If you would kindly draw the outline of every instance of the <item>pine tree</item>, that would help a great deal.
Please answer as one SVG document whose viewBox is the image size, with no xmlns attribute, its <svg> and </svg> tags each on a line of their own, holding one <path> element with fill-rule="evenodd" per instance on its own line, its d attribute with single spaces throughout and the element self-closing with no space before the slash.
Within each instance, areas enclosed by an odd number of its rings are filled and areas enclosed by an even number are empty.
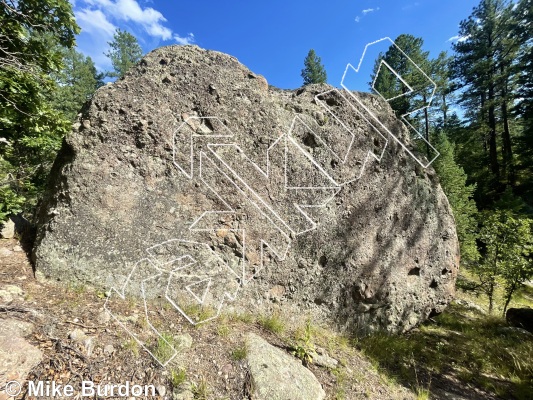
<svg viewBox="0 0 533 400">
<path fill-rule="evenodd" d="M 517 160 L 516 171 L 518 175 L 516 180 L 520 181 L 521 191 L 528 199 L 530 203 L 533 202 L 533 91 L 533 43 L 531 40 L 531 33 L 533 30 L 533 0 L 520 0 L 515 9 L 515 18 L 516 26 L 513 33 L 520 41 L 520 48 L 518 54 L 516 65 L 519 69 L 518 74 L 518 85 L 515 98 L 516 106 L 514 111 L 519 123 L 522 125 L 522 134 L 517 136 Z"/>
<path fill-rule="evenodd" d="M 327 83 L 327 75 L 324 66 L 322 65 L 320 57 L 318 57 L 313 49 L 311 49 L 308 54 L 304 61 L 304 68 L 301 72 L 301 77 L 302 75 L 304 85 L 320 83 Z"/>
<path fill-rule="evenodd" d="M 122 78 L 131 67 L 140 61 L 143 54 L 142 50 L 135 36 L 128 32 L 117 29 L 113 37 L 113 41 L 109 42 L 110 50 L 105 55 L 110 58 L 114 70 L 106 73 L 108 77 Z"/>
<path fill-rule="evenodd" d="M 437 173 L 442 188 L 447 197 L 453 212 L 455 220 L 457 233 L 460 244 L 461 256 L 461 261 L 463 265 L 467 266 L 471 265 L 478 260 L 479 256 L 476 242 L 477 234 L 477 224 L 476 217 L 478 211 L 473 196 L 476 186 L 467 184 L 467 176 L 462 167 L 458 165 L 455 159 L 455 148 L 454 144 L 450 142 L 445 134 L 441 132 L 438 136 L 435 142 L 435 146 L 440 153 L 440 155 L 433 165 Z"/>
<path fill-rule="evenodd" d="M 453 45 L 456 56 L 454 67 L 455 77 L 461 91 L 461 102 L 467 109 L 471 122 L 486 130 L 484 146 L 487 150 L 488 161 L 494 182 L 493 186 L 498 185 L 503 171 L 505 180 L 508 169 L 512 170 L 512 150 L 509 125 L 509 115 L 508 111 L 510 83 L 513 71 L 512 66 L 517 47 L 517 40 L 510 35 L 512 23 L 512 4 L 505 0 L 482 0 L 469 17 L 461 22 L 459 35 L 462 39 Z M 503 125 L 502 143 L 503 157 L 498 156 L 498 143 L 499 117 Z"/>
<path fill-rule="evenodd" d="M 375 63 L 372 76 L 373 88 L 387 100 L 398 117 L 403 118 L 407 123 L 416 128 L 419 132 L 423 132 L 424 137 L 429 144 L 430 128 L 430 115 L 427 107 L 433 88 L 427 76 L 431 74 L 432 65 L 429 59 L 429 52 L 422 50 L 423 39 L 407 34 L 402 34 L 395 39 L 395 45 L 391 45 L 385 54 L 380 54 Z M 430 146 L 426 143 L 425 148 L 420 150 L 425 152 L 428 160 L 432 159 Z M 421 110 L 420 116 L 412 111 Z"/>
<path fill-rule="evenodd" d="M 56 77 L 59 86 L 52 98 L 54 106 L 57 110 L 61 111 L 69 120 L 73 121 L 85 102 L 89 100 L 98 87 L 102 86 L 103 74 L 97 72 L 94 63 L 90 57 L 85 56 L 74 49 L 66 49 L 64 59 L 64 68 Z"/>
<path fill-rule="evenodd" d="M 434 98 L 431 109 L 431 114 L 437 115 L 441 113 L 443 118 L 437 117 L 437 124 L 442 128 L 446 128 L 450 111 L 450 106 L 456 101 L 453 91 L 453 87 L 451 73 L 451 68 L 453 57 L 448 56 L 447 52 L 442 51 L 436 59 L 430 61 L 431 69 L 430 76 L 437 86 L 435 98 Z"/>
<path fill-rule="evenodd" d="M 429 53 L 422 50 L 423 42 L 423 38 L 418 38 L 408 34 L 401 34 L 394 41 L 396 45 L 391 45 L 385 54 L 380 54 L 375 63 L 373 73 L 371 77 L 375 91 L 380 93 L 384 98 L 388 100 L 392 108 L 400 118 L 401 117 L 418 108 L 417 105 L 427 100 L 427 95 L 428 81 L 420 71 L 421 70 L 429 74 Z M 406 83 L 414 90 L 411 93 Z M 389 65 L 391 69 L 381 62 L 384 61 Z M 401 78 L 399 79 L 396 74 Z"/>
</svg>

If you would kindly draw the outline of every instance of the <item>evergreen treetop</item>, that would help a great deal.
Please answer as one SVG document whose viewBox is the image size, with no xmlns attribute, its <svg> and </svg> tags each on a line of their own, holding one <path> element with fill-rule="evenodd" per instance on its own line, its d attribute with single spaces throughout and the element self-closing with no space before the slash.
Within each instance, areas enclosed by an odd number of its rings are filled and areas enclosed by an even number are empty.
<svg viewBox="0 0 533 400">
<path fill-rule="evenodd" d="M 302 69 L 301 74 L 303 81 L 304 85 L 319 83 L 327 83 L 327 76 L 325 68 L 321 62 L 321 58 L 316 55 L 315 50 L 311 49 L 308 54 L 304 61 L 304 69 Z"/>
<path fill-rule="evenodd" d="M 113 36 L 113 40 L 109 42 L 110 50 L 104 54 L 110 58 L 114 71 L 107 72 L 105 76 L 118 78 L 122 78 L 131 67 L 140 61 L 143 54 L 143 52 L 136 37 L 129 32 L 117 29 Z"/>
</svg>

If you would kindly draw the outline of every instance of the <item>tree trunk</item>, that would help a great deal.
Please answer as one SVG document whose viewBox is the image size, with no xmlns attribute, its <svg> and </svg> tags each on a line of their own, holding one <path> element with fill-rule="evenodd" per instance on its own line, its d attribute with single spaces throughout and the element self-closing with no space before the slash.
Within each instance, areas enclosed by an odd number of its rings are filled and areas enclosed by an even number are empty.
<svg viewBox="0 0 533 400">
<path fill-rule="evenodd" d="M 492 314 L 493 310 L 493 297 L 494 289 L 492 284 L 490 284 L 489 293 L 488 298 L 489 296 L 489 314 Z"/>
<path fill-rule="evenodd" d="M 490 82 L 489 86 L 488 95 L 488 119 L 490 132 L 489 133 L 489 156 L 491 171 L 496 179 L 499 180 L 500 174 L 500 167 L 498 162 L 497 147 L 496 130 L 495 101 L 495 96 L 494 83 Z"/>
<path fill-rule="evenodd" d="M 482 122 L 485 121 L 485 112 L 486 94 L 483 92 L 482 91 L 480 100 L 481 102 L 481 120 Z M 487 140 L 485 134 L 483 137 L 483 146 L 484 154 L 487 155 L 488 151 Z"/>
<path fill-rule="evenodd" d="M 507 176 L 508 182 L 513 186 L 515 182 L 514 173 L 513 158 L 511 138 L 510 135 L 509 118 L 507 94 L 508 90 L 507 85 L 507 79 L 504 77 L 505 81 L 502 85 L 502 112 L 503 126 L 504 128 L 502 136 L 503 147 L 502 145 L 503 164 L 504 170 L 503 169 L 504 179 L 506 174 Z M 502 75 L 505 71 L 502 65 Z"/>
<path fill-rule="evenodd" d="M 443 107 L 442 105 L 443 117 L 443 126 L 446 127 L 447 119 L 447 109 L 446 94 L 443 93 L 442 97 L 442 101 Z"/>
<path fill-rule="evenodd" d="M 424 108 L 425 129 L 426 149 L 428 162 L 432 159 L 431 156 L 431 151 L 429 143 L 429 124 L 428 107 Z M 425 93 L 424 92 L 423 99 L 424 104 L 427 104 L 427 98 Z"/>
<path fill-rule="evenodd" d="M 517 287 L 517 286 L 514 282 L 509 289 L 508 287 L 508 290 L 506 290 L 506 295 L 504 307 L 503 312 L 503 316 L 504 318 L 508 307 L 508 306 Z"/>
</svg>

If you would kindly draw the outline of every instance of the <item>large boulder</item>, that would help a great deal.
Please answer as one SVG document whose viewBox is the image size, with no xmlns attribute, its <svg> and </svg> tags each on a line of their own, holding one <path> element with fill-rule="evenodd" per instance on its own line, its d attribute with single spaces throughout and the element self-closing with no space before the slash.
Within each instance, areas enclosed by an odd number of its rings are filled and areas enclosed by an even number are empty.
<svg viewBox="0 0 533 400">
<path fill-rule="evenodd" d="M 509 308 L 506 313 L 506 319 L 509 325 L 514 327 L 521 328 L 533 333 L 533 308 Z"/>
<path fill-rule="evenodd" d="M 38 277 L 85 282 L 141 296 L 165 295 L 184 315 L 184 302 L 208 304 L 218 313 L 227 302 L 238 308 L 267 307 L 278 301 L 297 311 L 307 310 L 349 329 L 403 331 L 415 326 L 432 314 L 441 312 L 453 298 L 458 265 L 458 245 L 452 213 L 432 168 L 423 168 L 417 160 L 406 128 L 397 120 L 387 103 L 372 95 L 339 90 L 327 85 L 310 85 L 297 90 L 278 90 L 229 55 L 192 46 L 168 46 L 151 52 L 121 80 L 99 88 L 66 139 L 53 167 L 50 187 L 38 212 L 38 233 L 33 255 Z M 190 317 L 191 322 L 199 322 L 199 316 Z"/>
</svg>

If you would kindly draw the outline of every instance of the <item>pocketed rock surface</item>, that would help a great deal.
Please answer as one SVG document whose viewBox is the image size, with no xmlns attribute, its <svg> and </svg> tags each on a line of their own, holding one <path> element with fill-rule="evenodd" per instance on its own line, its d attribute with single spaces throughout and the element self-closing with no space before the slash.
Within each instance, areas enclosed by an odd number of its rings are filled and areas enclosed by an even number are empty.
<svg viewBox="0 0 533 400">
<path fill-rule="evenodd" d="M 52 169 L 50 186 L 38 213 L 38 232 L 33 254 L 37 277 L 118 289 L 113 293 L 165 298 L 187 315 L 188 305 L 200 302 L 216 312 L 225 308 L 259 312 L 281 309 L 286 313 L 311 314 L 351 331 L 405 331 L 444 309 L 453 298 L 458 266 L 459 248 L 451 209 L 432 168 L 422 168 L 405 149 L 414 150 L 407 131 L 385 102 L 369 94 L 343 92 L 327 85 L 311 85 L 295 90 L 278 90 L 229 55 L 192 46 L 168 46 L 150 52 L 123 79 L 98 89 L 69 134 Z M 391 131 L 382 131 L 374 117 Z"/>
</svg>

